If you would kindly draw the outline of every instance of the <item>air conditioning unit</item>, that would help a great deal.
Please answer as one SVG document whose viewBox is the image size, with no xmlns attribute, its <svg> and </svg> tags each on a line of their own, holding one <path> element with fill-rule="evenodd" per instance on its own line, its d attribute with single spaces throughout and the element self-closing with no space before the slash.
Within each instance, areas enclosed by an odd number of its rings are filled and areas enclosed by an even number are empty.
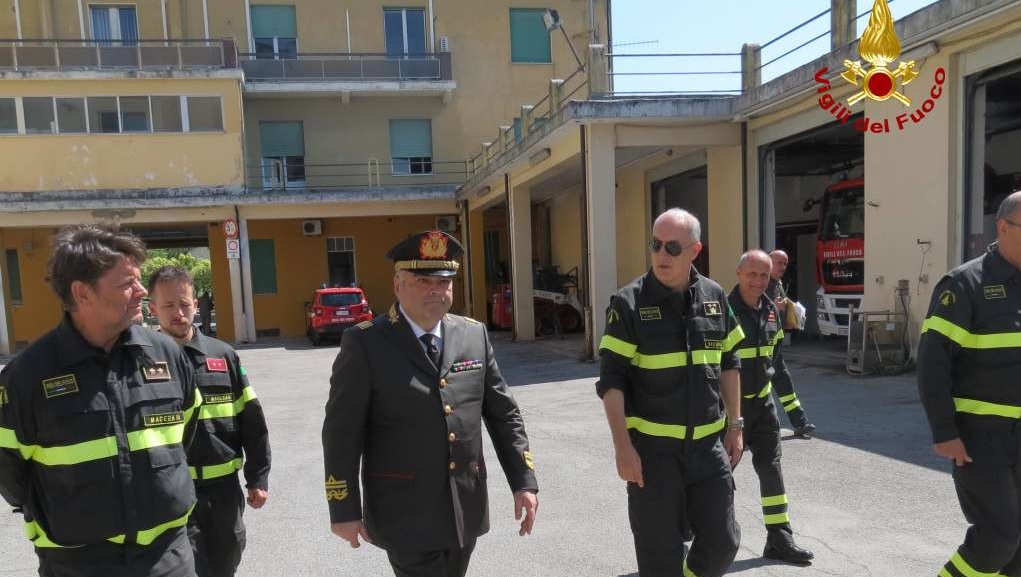
<svg viewBox="0 0 1021 577">
<path fill-rule="evenodd" d="M 305 236 L 318 236 L 322 235 L 322 220 L 303 220 L 302 225 L 302 231 Z"/>
<path fill-rule="evenodd" d="M 457 215 L 448 215 L 446 216 L 440 216 L 436 217 L 436 224 L 435 229 L 446 232 L 453 232 L 457 229 L 458 221 Z"/>
<path fill-rule="evenodd" d="M 446 36 L 441 36 L 439 40 L 439 52 L 443 53 L 450 52 L 449 42 L 449 38 Z"/>
</svg>

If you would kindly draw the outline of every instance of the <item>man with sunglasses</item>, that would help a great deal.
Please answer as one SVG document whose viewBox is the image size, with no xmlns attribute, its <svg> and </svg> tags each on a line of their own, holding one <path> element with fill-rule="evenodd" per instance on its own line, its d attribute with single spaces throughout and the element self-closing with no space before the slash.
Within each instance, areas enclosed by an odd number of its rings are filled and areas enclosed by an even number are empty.
<svg viewBox="0 0 1021 577">
<path fill-rule="evenodd" d="M 732 467 L 737 465 L 743 450 L 739 368 L 734 346 L 744 337 L 719 284 L 700 274 L 691 264 L 701 250 L 699 221 L 691 214 L 675 207 L 660 215 L 654 223 L 650 246 L 652 269 L 613 296 L 607 311 L 606 331 L 600 343 L 601 364 L 597 392 L 602 399 L 611 431 L 618 474 L 627 484 L 630 522 L 635 542 L 639 572 L 642 577 L 720 577 L 734 560 L 741 534 L 734 515 Z M 695 538 L 688 555 L 682 528 L 689 525 Z"/>
<path fill-rule="evenodd" d="M 981 575 L 1021 575 L 1021 454 L 1021 388 L 1018 375 L 1021 370 L 1021 192 L 1014 192 L 1001 203 L 996 218 L 997 241 L 981 256 L 949 272 L 935 288 L 919 344 L 918 381 L 920 394 L 931 427 L 935 453 L 952 461 L 954 483 L 964 516 L 971 525 L 963 542 L 938 575 L 954 577 Z"/>
</svg>

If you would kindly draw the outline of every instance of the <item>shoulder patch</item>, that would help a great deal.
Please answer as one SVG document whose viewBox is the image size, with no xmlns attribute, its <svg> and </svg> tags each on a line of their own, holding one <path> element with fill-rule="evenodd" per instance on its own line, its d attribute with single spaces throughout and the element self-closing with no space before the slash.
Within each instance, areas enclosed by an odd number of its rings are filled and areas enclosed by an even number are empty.
<svg viewBox="0 0 1021 577">
<path fill-rule="evenodd" d="M 364 321 L 355 325 L 358 329 L 364 330 L 372 326 L 372 321 Z"/>
<path fill-rule="evenodd" d="M 956 301 L 956 297 L 954 292 L 949 289 L 945 289 L 939 296 L 939 302 L 944 306 L 952 306 Z"/>
</svg>

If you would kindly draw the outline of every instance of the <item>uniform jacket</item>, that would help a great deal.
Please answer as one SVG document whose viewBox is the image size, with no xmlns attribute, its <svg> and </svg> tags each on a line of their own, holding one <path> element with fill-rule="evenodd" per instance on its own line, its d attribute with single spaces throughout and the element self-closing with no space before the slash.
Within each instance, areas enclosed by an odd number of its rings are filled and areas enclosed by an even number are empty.
<svg viewBox="0 0 1021 577">
<path fill-rule="evenodd" d="M 61 324 L 21 352 L 0 375 L 0 494 L 24 514 L 28 534 L 37 547 L 84 545 L 107 541 L 147 545 L 170 528 L 183 526 L 196 499 L 184 452 L 192 434 L 199 400 L 190 363 L 172 339 L 136 325 L 125 331 L 109 353 L 89 345 L 66 316 Z"/>
<path fill-rule="evenodd" d="M 921 398 L 931 426 L 934 442 L 942 442 L 960 437 L 958 427 L 965 423 L 1016 423 L 1021 417 L 1021 389 L 1018 376 L 1021 370 L 1021 271 L 1003 258 L 994 243 L 985 254 L 950 271 L 934 289 L 928 314 L 923 324 L 918 353 L 918 383 Z"/>
<path fill-rule="evenodd" d="M 775 387 L 782 399 L 794 393 L 791 376 L 783 357 L 781 345 L 783 340 L 782 317 L 775 305 L 766 295 L 761 296 L 758 309 L 747 306 L 741 297 L 739 289 L 736 285 L 727 298 L 741 326 L 744 337 L 737 346 L 737 353 L 741 359 L 741 374 L 742 396 L 746 401 L 757 399 L 765 400 L 771 398 L 770 392 Z"/>
<path fill-rule="evenodd" d="M 332 523 L 363 519 L 374 542 L 385 549 L 425 551 L 461 546 L 488 531 L 487 468 L 483 458 L 482 421 L 486 424 L 511 490 L 538 489 L 521 413 L 498 368 L 485 326 L 471 319 L 449 314 L 443 318 L 442 365 L 437 371 L 395 303 L 388 314 L 344 331 L 340 352 L 334 364 L 323 432 L 327 497 Z M 365 493 L 360 492 L 359 476 Z"/>
<path fill-rule="evenodd" d="M 188 459 L 192 476 L 198 486 L 237 478 L 233 473 L 243 466 L 247 487 L 267 490 L 271 456 L 267 426 L 263 410 L 234 349 L 222 341 L 205 335 L 196 328 L 193 332 L 193 338 L 183 347 L 196 372 L 196 382 L 203 399 L 199 412 L 199 424 L 194 441 L 188 450 Z"/>
<path fill-rule="evenodd" d="M 717 283 L 692 269 L 689 287 L 684 294 L 670 290 L 657 280 L 651 271 L 620 290 L 611 300 L 607 313 L 606 331 L 600 343 L 601 363 L 597 392 L 601 398 L 611 388 L 621 389 L 625 396 L 628 427 L 650 437 L 664 438 L 680 435 L 672 425 L 686 425 L 682 439 L 702 438 L 709 429 L 722 430 L 724 425 L 719 383 L 722 370 L 739 369 L 741 364 L 733 349 L 744 336 L 728 304 L 725 293 Z"/>
</svg>

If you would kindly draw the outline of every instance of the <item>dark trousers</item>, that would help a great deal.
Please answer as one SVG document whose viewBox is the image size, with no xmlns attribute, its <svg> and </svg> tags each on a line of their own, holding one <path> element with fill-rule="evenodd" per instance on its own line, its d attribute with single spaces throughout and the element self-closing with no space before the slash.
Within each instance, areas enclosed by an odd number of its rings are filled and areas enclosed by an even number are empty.
<svg viewBox="0 0 1021 577">
<path fill-rule="evenodd" d="M 197 577 L 233 577 L 240 562 L 246 543 L 246 533 L 243 517 L 245 498 L 237 476 L 233 475 L 220 482 L 206 485 L 196 486 L 197 503 L 189 520 L 188 535 L 194 552 Z"/>
<path fill-rule="evenodd" d="M 742 403 L 742 414 L 745 420 L 744 439 L 745 445 L 752 453 L 752 463 L 759 480 L 763 518 L 768 531 L 780 530 L 791 533 L 787 499 L 781 468 L 781 447 L 780 426 L 775 405 L 770 397 L 763 398 L 744 399 Z"/>
<path fill-rule="evenodd" d="M 698 441 L 679 441 L 671 439 L 653 439 L 634 432 L 631 436 L 642 462 L 644 488 L 629 482 L 627 487 L 630 523 L 634 537 L 640 577 L 680 577 L 685 574 L 685 568 L 699 577 L 718 577 L 724 574 L 736 555 L 740 539 L 740 529 L 735 519 L 734 504 L 734 484 L 729 463 L 719 437 L 715 435 Z M 689 552 L 684 545 L 684 525 L 689 525 L 695 535 Z"/>
<path fill-rule="evenodd" d="M 396 577 L 464 577 L 467 571 L 470 558 L 476 544 L 475 540 L 471 540 L 462 548 L 456 548 L 438 551 L 414 552 L 392 551 L 388 549 L 387 554 Z"/>
<path fill-rule="evenodd" d="M 77 548 L 61 549 L 35 549 L 40 561 L 39 572 L 40 577 L 195 577 L 193 556 L 186 531 L 183 527 L 178 529 L 172 529 L 147 546 L 104 543 Z"/>
<path fill-rule="evenodd" d="M 961 467 L 954 466 L 953 477 L 961 508 L 971 526 L 967 531 L 965 540 L 943 569 L 952 577 L 965 577 L 976 572 L 998 574 L 1007 577 L 1021 576 L 1021 505 L 1021 465 L 1018 423 L 961 423 L 960 430 L 961 438 L 973 461 Z"/>
</svg>

